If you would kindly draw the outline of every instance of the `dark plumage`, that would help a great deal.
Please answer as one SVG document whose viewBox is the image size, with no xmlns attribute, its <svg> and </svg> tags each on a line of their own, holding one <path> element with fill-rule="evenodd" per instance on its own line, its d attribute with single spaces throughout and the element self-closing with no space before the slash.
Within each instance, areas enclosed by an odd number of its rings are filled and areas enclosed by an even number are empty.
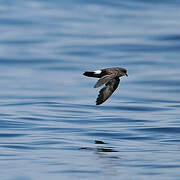
<svg viewBox="0 0 180 180">
<path fill-rule="evenodd" d="M 108 68 L 99 70 L 92 72 L 85 72 L 82 74 L 89 77 L 93 77 L 100 78 L 94 86 L 94 88 L 97 88 L 105 84 L 105 87 L 102 88 L 99 92 L 99 93 L 98 97 L 96 101 L 96 105 L 99 105 L 106 101 L 112 94 L 117 88 L 119 84 L 120 80 L 119 77 L 124 76 L 128 76 L 127 74 L 127 70 L 124 68 L 115 67 L 113 68 Z"/>
</svg>

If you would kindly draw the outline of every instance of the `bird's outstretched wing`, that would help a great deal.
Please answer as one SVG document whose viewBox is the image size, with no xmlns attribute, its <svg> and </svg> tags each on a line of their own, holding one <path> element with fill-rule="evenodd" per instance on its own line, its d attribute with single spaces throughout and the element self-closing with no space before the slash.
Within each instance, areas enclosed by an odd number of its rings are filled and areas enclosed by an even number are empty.
<svg viewBox="0 0 180 180">
<path fill-rule="evenodd" d="M 120 80 L 118 77 L 115 78 L 106 83 L 105 87 L 102 88 L 99 92 L 99 93 L 98 97 L 96 101 L 96 105 L 99 105 L 106 101 L 112 94 L 116 89 L 118 87 Z"/>
<path fill-rule="evenodd" d="M 116 74 L 108 74 L 110 75 L 106 75 L 100 78 L 94 86 L 94 88 L 97 88 L 101 86 L 106 83 L 107 83 L 116 77 Z"/>
</svg>

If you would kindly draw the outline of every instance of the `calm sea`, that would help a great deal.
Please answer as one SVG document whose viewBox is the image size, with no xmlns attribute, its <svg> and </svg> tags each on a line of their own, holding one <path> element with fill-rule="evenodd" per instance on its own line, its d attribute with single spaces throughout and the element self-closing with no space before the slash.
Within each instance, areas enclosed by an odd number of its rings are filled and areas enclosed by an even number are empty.
<svg viewBox="0 0 180 180">
<path fill-rule="evenodd" d="M 122 1 L 112 0 L 46 0 L 7 0 L 1 2 L 0 11 L 0 180 L 54 180 L 65 179 L 130 180 L 180 180 L 180 175 L 180 0 L 126 0 Z M 129 77 L 123 77 L 119 87 L 108 101 L 100 106 L 96 106 L 95 102 L 99 89 L 92 88 L 98 79 L 88 78 L 82 75 L 83 72 L 114 66 L 125 67 L 128 71 Z"/>
</svg>

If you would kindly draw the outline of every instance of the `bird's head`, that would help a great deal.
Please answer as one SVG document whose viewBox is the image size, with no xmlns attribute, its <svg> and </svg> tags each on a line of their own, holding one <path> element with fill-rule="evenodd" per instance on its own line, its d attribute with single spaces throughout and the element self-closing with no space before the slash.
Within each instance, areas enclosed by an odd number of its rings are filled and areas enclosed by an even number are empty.
<svg viewBox="0 0 180 180">
<path fill-rule="evenodd" d="M 125 68 L 119 68 L 120 72 L 121 72 L 122 76 L 128 76 L 127 71 Z"/>
</svg>

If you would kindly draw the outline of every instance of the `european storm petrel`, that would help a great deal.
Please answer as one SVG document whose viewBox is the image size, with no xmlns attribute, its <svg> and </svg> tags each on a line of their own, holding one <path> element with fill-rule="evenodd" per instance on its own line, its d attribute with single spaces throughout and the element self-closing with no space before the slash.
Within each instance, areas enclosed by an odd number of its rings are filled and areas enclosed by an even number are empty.
<svg viewBox="0 0 180 180">
<path fill-rule="evenodd" d="M 125 68 L 113 67 L 114 68 L 109 68 L 93 71 L 95 72 L 85 72 L 82 74 L 89 77 L 93 77 L 100 78 L 95 85 L 94 88 L 97 88 L 105 84 L 105 87 L 102 88 L 99 92 L 99 93 L 98 97 L 96 101 L 96 105 L 99 105 L 106 101 L 112 94 L 116 89 L 118 86 L 120 81 L 119 77 L 124 76 L 128 76 L 127 74 L 127 70 Z"/>
</svg>

